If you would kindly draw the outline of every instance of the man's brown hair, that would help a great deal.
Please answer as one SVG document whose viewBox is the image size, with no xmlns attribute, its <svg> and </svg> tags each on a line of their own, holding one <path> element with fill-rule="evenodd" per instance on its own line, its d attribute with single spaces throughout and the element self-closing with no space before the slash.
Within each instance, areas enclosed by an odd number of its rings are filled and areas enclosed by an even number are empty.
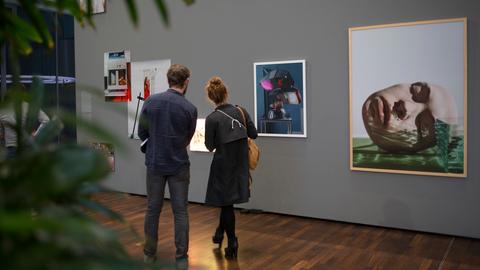
<svg viewBox="0 0 480 270">
<path fill-rule="evenodd" d="M 168 81 L 169 87 L 176 86 L 180 87 L 184 87 L 185 82 L 190 76 L 190 70 L 186 67 L 182 65 L 178 64 L 174 64 L 172 65 L 171 65 L 167 73 L 167 79 Z"/>
</svg>

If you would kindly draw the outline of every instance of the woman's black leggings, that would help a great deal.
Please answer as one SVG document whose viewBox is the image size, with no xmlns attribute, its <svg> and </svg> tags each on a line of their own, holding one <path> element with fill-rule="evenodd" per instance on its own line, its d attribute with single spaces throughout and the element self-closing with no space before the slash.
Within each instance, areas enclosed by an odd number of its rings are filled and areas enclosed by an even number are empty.
<svg viewBox="0 0 480 270">
<path fill-rule="evenodd" d="M 220 222 L 219 227 L 220 231 L 225 231 L 229 240 L 233 241 L 235 238 L 235 220 L 234 209 L 233 205 L 230 205 L 226 206 L 222 206 L 221 209 L 220 218 Z"/>
</svg>

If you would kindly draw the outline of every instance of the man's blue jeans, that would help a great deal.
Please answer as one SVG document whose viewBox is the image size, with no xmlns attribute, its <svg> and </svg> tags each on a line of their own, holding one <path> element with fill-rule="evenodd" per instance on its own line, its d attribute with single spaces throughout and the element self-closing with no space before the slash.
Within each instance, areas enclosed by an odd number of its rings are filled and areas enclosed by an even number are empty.
<svg viewBox="0 0 480 270">
<path fill-rule="evenodd" d="M 155 256 L 157 248 L 159 218 L 163 204 L 165 188 L 166 183 L 168 183 L 172 210 L 174 215 L 175 233 L 176 258 L 183 258 L 187 256 L 188 250 L 189 238 L 188 201 L 188 190 L 190 179 L 190 171 L 188 167 L 181 170 L 177 175 L 164 175 L 156 173 L 147 169 L 147 198 L 148 202 L 144 225 L 145 239 L 144 254 L 150 256 Z"/>
</svg>

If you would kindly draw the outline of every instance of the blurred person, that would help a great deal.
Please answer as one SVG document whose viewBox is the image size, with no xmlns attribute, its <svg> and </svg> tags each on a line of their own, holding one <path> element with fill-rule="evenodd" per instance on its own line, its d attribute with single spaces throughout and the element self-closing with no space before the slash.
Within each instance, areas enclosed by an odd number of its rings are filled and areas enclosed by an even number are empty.
<svg viewBox="0 0 480 270">
<path fill-rule="evenodd" d="M 4 144 L 6 151 L 6 158 L 11 159 L 15 158 L 17 154 L 17 148 L 18 144 L 17 137 L 17 133 L 15 129 L 16 124 L 16 120 L 13 102 L 6 107 L 0 110 L 0 123 L 3 127 L 3 138 Z M 50 120 L 50 119 L 46 113 L 40 109 L 37 116 L 37 121 L 38 125 L 32 130 L 28 130 L 28 135 L 35 137 L 38 133 Z M 22 122 L 23 126 L 25 124 L 27 117 L 27 113 L 29 109 L 29 105 L 26 101 L 21 103 Z M 28 91 L 23 83 L 20 87 L 22 91 Z"/>
</svg>

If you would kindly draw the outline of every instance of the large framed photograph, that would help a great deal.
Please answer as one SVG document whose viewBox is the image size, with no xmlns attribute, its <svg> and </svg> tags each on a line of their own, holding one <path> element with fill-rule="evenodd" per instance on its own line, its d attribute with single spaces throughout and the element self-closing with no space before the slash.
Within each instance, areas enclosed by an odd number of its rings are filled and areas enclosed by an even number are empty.
<svg viewBox="0 0 480 270">
<path fill-rule="evenodd" d="M 108 52 L 104 53 L 104 85 L 105 101 L 112 102 L 127 102 L 131 100 L 131 58 L 129 50 L 123 50 L 121 51 L 116 51 Z"/>
<path fill-rule="evenodd" d="M 128 137 L 134 139 L 139 139 L 137 132 L 138 130 L 138 122 L 142 106 L 143 106 L 143 101 L 149 97 L 150 95 L 166 91 L 168 89 L 167 72 L 171 64 L 171 59 L 165 59 L 163 60 L 150 60 L 146 61 L 132 62 L 131 66 L 132 74 L 132 90 L 133 98 L 128 103 Z"/>
<path fill-rule="evenodd" d="M 254 63 L 254 74 L 255 124 L 260 136 L 285 137 L 301 137 L 305 138 L 307 136 L 306 113 L 306 83 L 305 60 L 294 60 L 292 61 L 260 62 Z"/>
<path fill-rule="evenodd" d="M 349 28 L 350 89 L 350 170 L 456 177 L 467 177 L 467 18 L 439 20 Z"/>
</svg>

